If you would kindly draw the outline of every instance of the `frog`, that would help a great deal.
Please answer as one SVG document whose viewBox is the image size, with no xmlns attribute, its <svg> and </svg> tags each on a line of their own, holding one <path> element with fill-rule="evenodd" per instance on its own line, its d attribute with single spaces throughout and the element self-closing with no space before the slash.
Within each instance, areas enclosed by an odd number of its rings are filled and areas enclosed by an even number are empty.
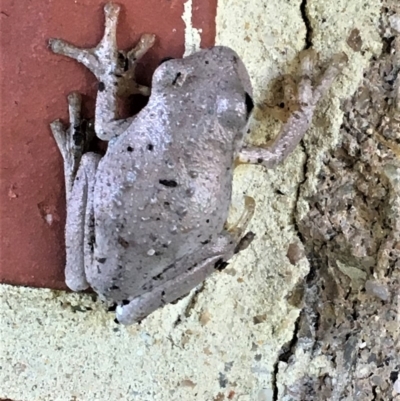
<svg viewBox="0 0 400 401">
<path fill-rule="evenodd" d="M 255 106 L 250 76 L 243 62 L 234 50 L 225 46 L 215 46 L 197 51 L 185 57 L 163 60 L 153 73 L 151 88 L 137 84 L 135 77 L 135 69 L 139 61 L 155 45 L 155 34 L 143 34 L 135 47 L 128 51 L 117 50 L 116 32 L 120 5 L 108 3 L 104 6 L 105 22 L 104 36 L 96 47 L 87 49 L 77 47 L 61 39 L 51 39 L 48 44 L 52 52 L 75 59 L 89 69 L 98 81 L 94 123 L 82 118 L 82 96 L 74 91 L 68 96 L 69 126 L 57 119 L 49 125 L 63 158 L 66 199 L 65 245 L 66 249 L 65 282 L 72 291 L 83 291 L 90 287 L 104 300 L 116 304 L 116 322 L 127 325 L 139 322 L 158 309 L 182 298 L 217 270 L 222 270 L 233 257 L 251 244 L 255 234 L 247 229 L 255 211 L 255 200 L 249 196 L 244 196 L 244 209 L 236 222 L 228 223 L 234 168 L 240 164 L 254 164 L 272 168 L 284 161 L 300 142 L 310 125 L 317 103 L 330 87 L 345 63 L 344 55 L 338 57 L 316 78 L 314 72 L 315 52 L 305 52 L 301 59 L 296 99 L 289 99 L 290 111 L 277 137 L 271 146 L 252 146 L 245 141 Z M 118 102 L 135 94 L 149 97 L 146 106 L 134 116 L 122 119 Z M 89 151 L 88 147 L 94 136 L 109 143 L 104 155 Z"/>
</svg>

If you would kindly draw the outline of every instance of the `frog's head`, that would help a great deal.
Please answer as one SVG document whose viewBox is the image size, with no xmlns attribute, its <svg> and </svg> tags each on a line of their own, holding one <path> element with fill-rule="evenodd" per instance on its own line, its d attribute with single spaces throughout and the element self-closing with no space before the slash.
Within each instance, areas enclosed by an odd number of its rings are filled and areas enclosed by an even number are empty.
<svg viewBox="0 0 400 401">
<path fill-rule="evenodd" d="M 168 59 L 160 65 L 154 73 L 152 85 L 152 94 L 172 101 L 182 105 L 182 111 L 190 104 L 198 109 L 203 109 L 204 113 L 214 117 L 225 130 L 241 137 L 246 127 L 254 106 L 252 98 L 252 88 L 248 72 L 236 52 L 227 47 L 217 46 L 212 48 L 199 51 L 182 59 Z"/>
</svg>

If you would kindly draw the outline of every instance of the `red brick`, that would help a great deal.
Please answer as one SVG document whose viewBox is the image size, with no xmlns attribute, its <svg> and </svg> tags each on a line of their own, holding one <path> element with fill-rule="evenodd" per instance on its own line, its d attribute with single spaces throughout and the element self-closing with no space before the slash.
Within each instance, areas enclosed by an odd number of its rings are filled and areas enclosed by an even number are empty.
<svg viewBox="0 0 400 401">
<path fill-rule="evenodd" d="M 84 94 L 85 112 L 88 116 L 93 115 L 96 81 L 89 71 L 74 61 L 52 54 L 47 48 L 47 40 L 52 37 L 59 37 L 79 46 L 87 47 L 96 45 L 102 35 L 104 18 L 102 8 L 104 3 L 96 0 L 60 0 L 49 2 L 38 0 L 25 1 L 3 0 L 0 15 L 2 61 L 0 67 L 1 74 L 0 147 L 0 180 L 1 184 L 0 205 L 0 282 L 18 285 L 64 289 L 64 239 L 65 205 L 62 160 L 49 129 L 49 123 L 58 117 L 67 122 L 67 110 L 66 95 L 73 90 Z M 122 5 L 118 34 L 119 48 L 128 48 L 135 44 L 140 34 L 146 32 L 155 33 L 158 38 L 155 47 L 143 60 L 143 64 L 138 70 L 138 82 L 149 84 L 151 76 L 160 59 L 167 56 L 177 57 L 183 54 L 184 46 L 183 0 L 124 0 L 118 2 Z M 194 0 L 193 26 L 202 29 L 202 46 L 208 47 L 214 43 L 216 0 Z M 46 214 L 52 214 L 52 223 L 46 222 Z"/>
</svg>

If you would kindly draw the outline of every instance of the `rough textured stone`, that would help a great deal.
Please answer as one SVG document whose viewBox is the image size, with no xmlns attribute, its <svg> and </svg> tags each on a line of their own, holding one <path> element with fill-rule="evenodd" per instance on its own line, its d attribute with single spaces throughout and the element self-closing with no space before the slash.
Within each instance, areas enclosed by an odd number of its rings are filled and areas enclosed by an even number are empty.
<svg viewBox="0 0 400 401">
<path fill-rule="evenodd" d="M 338 146 L 322 155 L 319 174 L 309 177 L 314 183 L 305 185 L 300 194 L 308 205 L 307 212 L 299 209 L 296 217 L 302 241 L 305 245 L 311 269 L 304 285 L 304 305 L 294 335 L 289 358 L 279 366 L 280 400 L 394 400 L 399 398 L 395 385 L 400 369 L 400 162 L 400 36 L 389 24 L 399 12 L 393 0 L 384 2 L 379 22 L 382 47 L 381 52 L 372 58 L 354 95 L 342 102 L 343 120 L 340 130 Z M 314 365 L 317 360 L 325 361 L 319 369 L 305 370 L 300 367 L 307 361 Z M 319 188 L 314 193 L 309 187 Z M 362 46 L 355 51 L 364 51 Z"/>
</svg>

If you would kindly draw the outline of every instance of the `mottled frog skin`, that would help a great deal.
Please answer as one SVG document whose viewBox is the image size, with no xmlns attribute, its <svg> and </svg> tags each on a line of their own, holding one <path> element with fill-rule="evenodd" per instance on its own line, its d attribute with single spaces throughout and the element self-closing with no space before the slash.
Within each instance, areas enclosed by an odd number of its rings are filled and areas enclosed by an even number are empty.
<svg viewBox="0 0 400 401">
<path fill-rule="evenodd" d="M 293 113 L 287 120 L 278 138 L 269 149 L 246 146 L 243 142 L 253 108 L 251 83 L 246 69 L 237 54 L 229 48 L 220 46 L 200 51 L 186 58 L 164 61 L 153 74 L 151 90 L 134 82 L 134 70 L 137 62 L 154 43 L 154 35 L 143 35 L 138 45 L 128 53 L 117 49 L 115 36 L 119 6 L 109 3 L 105 6 L 106 24 L 104 38 L 95 49 L 81 49 L 58 39 L 50 40 L 50 47 L 54 52 L 74 58 L 90 69 L 99 81 L 94 128 L 95 135 L 109 143 L 105 156 L 85 151 L 91 138 L 91 129 L 85 128 L 80 114 L 81 102 L 79 94 L 73 93 L 68 97 L 71 125 L 67 128 L 58 120 L 50 125 L 64 159 L 67 202 L 66 243 L 66 283 L 76 292 L 90 286 L 104 298 L 117 303 L 117 320 L 125 325 L 139 321 L 158 308 L 182 297 L 251 242 L 252 234 L 245 232 L 254 210 L 253 198 L 245 197 L 245 210 L 237 223 L 229 227 L 226 222 L 231 201 L 233 170 L 236 163 L 257 163 L 271 168 L 287 156 L 299 142 L 309 126 L 316 103 L 342 68 L 343 56 L 336 59 L 319 79 L 315 89 L 311 86 L 313 52 L 303 55 L 299 95 Z M 148 103 L 137 115 L 126 119 L 119 119 L 117 99 L 136 93 L 150 95 Z"/>
</svg>

